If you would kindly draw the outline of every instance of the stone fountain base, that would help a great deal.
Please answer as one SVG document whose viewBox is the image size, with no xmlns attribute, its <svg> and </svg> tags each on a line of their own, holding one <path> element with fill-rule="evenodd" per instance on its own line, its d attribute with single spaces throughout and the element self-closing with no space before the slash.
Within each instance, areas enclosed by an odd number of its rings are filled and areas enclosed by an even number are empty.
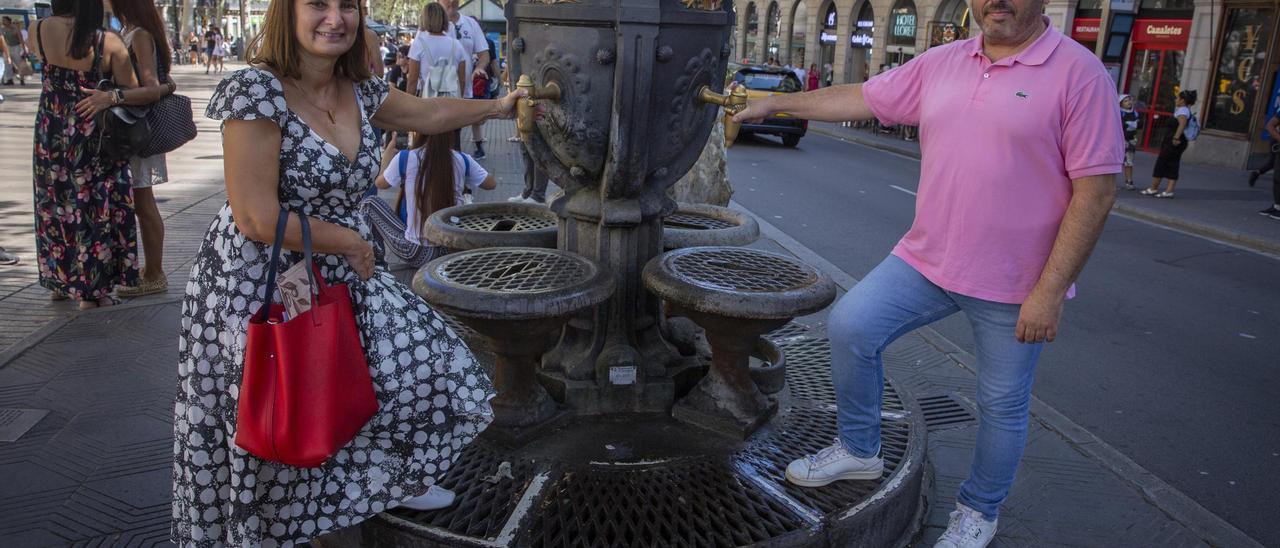
<svg viewBox="0 0 1280 548">
<path fill-rule="evenodd" d="M 428 512 L 394 510 L 365 522 L 362 532 L 365 547 L 558 547 L 737 546 L 833 547 L 905 545 L 921 524 L 926 430 L 913 398 L 890 383 L 886 385 L 883 414 L 883 451 L 887 470 L 879 481 L 841 481 L 816 490 L 789 485 L 782 474 L 790 461 L 829 445 L 835 436 L 834 394 L 829 373 L 829 342 L 809 336 L 794 324 L 778 332 L 792 335 L 775 339 L 787 353 L 786 387 L 776 395 L 779 411 L 767 424 L 745 441 L 732 439 L 659 414 L 597 417 L 564 417 L 517 443 L 495 431 L 486 432 L 442 479 L 443 486 L 459 494 L 452 508 Z"/>
</svg>

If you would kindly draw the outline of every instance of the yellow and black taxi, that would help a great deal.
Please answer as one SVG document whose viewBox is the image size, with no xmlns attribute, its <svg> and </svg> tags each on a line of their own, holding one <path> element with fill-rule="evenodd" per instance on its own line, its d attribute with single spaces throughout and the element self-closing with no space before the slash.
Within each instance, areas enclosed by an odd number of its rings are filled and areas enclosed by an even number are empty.
<svg viewBox="0 0 1280 548">
<path fill-rule="evenodd" d="M 783 93 L 795 93 L 803 91 L 803 86 L 799 77 L 794 71 L 781 67 L 759 66 L 737 66 L 731 65 L 732 73 L 730 84 L 744 87 L 748 93 L 748 101 Z M 779 135 L 785 146 L 795 147 L 807 131 L 808 121 L 780 113 L 768 117 L 755 124 L 742 124 L 740 134 L 753 133 Z"/>
</svg>

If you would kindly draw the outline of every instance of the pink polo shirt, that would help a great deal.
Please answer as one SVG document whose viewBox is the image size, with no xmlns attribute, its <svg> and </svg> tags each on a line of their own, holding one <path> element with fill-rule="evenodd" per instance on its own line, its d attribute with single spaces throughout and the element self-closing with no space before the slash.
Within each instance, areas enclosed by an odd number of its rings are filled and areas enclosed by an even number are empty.
<svg viewBox="0 0 1280 548">
<path fill-rule="evenodd" d="M 883 123 L 919 125 L 922 160 L 915 221 L 893 252 L 941 288 L 974 298 L 1007 303 L 1022 303 L 1037 282 L 1050 253 L 1073 191 L 1072 178 L 1121 172 L 1124 147 L 1115 84 L 1092 52 L 1050 27 L 1032 45 L 1016 55 L 993 64 L 982 52 L 982 36 L 931 49 L 904 65 L 874 77 L 863 85 L 864 101 Z"/>
</svg>

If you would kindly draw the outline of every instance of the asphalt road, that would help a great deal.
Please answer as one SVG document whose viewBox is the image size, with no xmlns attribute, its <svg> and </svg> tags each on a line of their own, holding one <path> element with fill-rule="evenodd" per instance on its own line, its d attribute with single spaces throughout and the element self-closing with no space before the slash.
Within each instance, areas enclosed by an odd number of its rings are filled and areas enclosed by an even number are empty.
<svg viewBox="0 0 1280 548">
<path fill-rule="evenodd" d="M 1280 512 L 1277 503 L 1280 486 L 1280 261 L 1112 214 L 1095 253 L 1078 281 L 1078 297 L 1068 302 L 1057 341 L 1046 348 L 1038 367 L 1037 396 L 1200 504 L 1264 544 L 1280 546 Z M 734 199 L 856 278 L 863 277 L 884 258 L 912 222 L 919 161 L 810 132 L 796 149 L 784 148 L 775 137 L 745 137 L 729 151 L 728 171 L 735 191 Z M 973 353 L 972 333 L 963 316 L 954 316 L 933 325 L 944 336 Z"/>
</svg>

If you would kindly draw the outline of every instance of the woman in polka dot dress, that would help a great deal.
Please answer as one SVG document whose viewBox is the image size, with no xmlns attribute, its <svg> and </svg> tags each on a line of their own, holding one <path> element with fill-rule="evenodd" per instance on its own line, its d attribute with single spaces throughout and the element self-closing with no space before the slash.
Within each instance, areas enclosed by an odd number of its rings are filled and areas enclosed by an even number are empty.
<svg viewBox="0 0 1280 548">
<path fill-rule="evenodd" d="M 494 101 L 417 98 L 389 88 L 381 79 L 371 79 L 363 57 L 363 26 L 355 0 L 272 0 L 251 67 L 231 74 L 216 89 L 205 114 L 222 122 L 228 201 L 211 224 L 187 284 L 179 346 L 179 384 L 175 412 L 175 453 L 172 539 L 179 545 L 291 546 L 400 505 L 423 509 L 451 502 L 451 494 L 432 485 L 490 421 L 492 386 L 468 349 L 432 309 L 374 261 L 369 228 L 357 213 L 358 201 L 375 180 L 380 155 L 372 125 L 393 131 L 445 132 L 489 118 L 510 116 L 519 92 Z M 319 468 L 297 468 L 258 459 L 235 446 L 236 414 L 248 319 L 264 303 L 266 270 L 279 207 L 309 216 L 317 262 L 326 281 L 348 283 L 380 410 L 347 446 Z M 284 244 L 290 252 L 281 270 L 301 259 L 301 223 L 291 215 Z"/>
</svg>

